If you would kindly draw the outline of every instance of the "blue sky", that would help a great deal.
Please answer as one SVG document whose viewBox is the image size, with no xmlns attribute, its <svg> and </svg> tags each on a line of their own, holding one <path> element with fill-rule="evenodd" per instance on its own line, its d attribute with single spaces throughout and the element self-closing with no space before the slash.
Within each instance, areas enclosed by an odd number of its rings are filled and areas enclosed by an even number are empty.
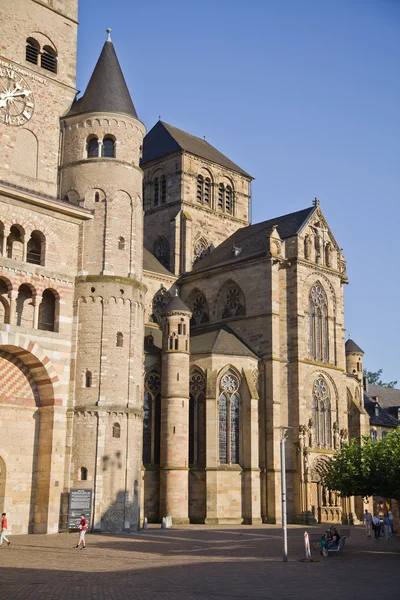
<svg viewBox="0 0 400 600">
<path fill-rule="evenodd" d="M 111 26 L 113 41 L 139 116 L 149 130 L 161 116 L 162 120 L 206 139 L 255 177 L 253 184 L 253 223 L 310 206 L 315 195 L 319 198 L 323 212 L 347 260 L 350 285 L 346 287 L 345 331 L 365 350 L 364 365 L 370 370 L 384 369 L 383 380 L 400 379 L 399 337 L 400 333 L 400 245 L 400 124 L 400 0 L 204 0 L 200 3 L 181 0 L 148 0 L 144 2 L 129 0 L 80 0 L 78 88 L 84 90 L 106 37 L 105 29 Z"/>
</svg>

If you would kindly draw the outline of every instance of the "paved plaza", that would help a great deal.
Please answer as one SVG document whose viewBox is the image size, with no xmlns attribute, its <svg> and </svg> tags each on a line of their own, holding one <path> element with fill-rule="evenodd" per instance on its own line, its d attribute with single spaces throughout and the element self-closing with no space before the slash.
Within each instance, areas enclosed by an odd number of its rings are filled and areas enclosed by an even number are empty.
<svg viewBox="0 0 400 600">
<path fill-rule="evenodd" d="M 3 545 L 0 549 L 0 569 L 1 573 L 0 600 L 156 600 L 302 599 L 336 598 L 369 600 L 381 594 L 388 598 L 398 598 L 400 594 L 400 537 L 384 540 L 366 539 L 363 526 L 352 527 L 343 555 L 325 558 L 316 553 L 319 562 L 308 564 L 299 561 L 304 557 L 303 527 L 290 526 L 288 531 L 289 561 L 283 564 L 281 530 L 278 526 L 253 527 L 245 526 L 226 527 L 188 526 L 163 530 L 153 527 L 134 535 L 87 535 L 87 551 L 73 550 L 77 538 L 74 534 L 10 536 L 11 546 Z M 308 528 L 309 533 L 323 530 L 322 526 Z"/>
</svg>

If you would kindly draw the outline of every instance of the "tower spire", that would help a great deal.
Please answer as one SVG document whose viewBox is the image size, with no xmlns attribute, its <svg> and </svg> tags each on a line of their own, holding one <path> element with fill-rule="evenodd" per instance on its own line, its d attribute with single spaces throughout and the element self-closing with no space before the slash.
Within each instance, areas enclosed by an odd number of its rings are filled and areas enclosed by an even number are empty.
<svg viewBox="0 0 400 600">
<path fill-rule="evenodd" d="M 111 34 L 112 30 L 111 28 L 107 28 L 106 30 L 107 34 L 107 40 L 105 41 L 109 42 L 112 42 L 111 38 Z"/>
</svg>

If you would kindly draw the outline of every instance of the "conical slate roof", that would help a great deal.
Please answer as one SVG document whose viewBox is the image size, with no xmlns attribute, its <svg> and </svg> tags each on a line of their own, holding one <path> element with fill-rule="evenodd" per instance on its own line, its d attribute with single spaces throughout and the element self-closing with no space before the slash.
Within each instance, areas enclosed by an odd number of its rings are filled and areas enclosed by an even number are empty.
<svg viewBox="0 0 400 600">
<path fill-rule="evenodd" d="M 175 295 L 170 301 L 164 308 L 161 314 L 171 311 L 177 311 L 191 313 L 191 311 L 188 307 L 181 299 L 178 295 Z"/>
<path fill-rule="evenodd" d="M 364 352 L 352 339 L 348 339 L 345 344 L 345 347 L 346 353 L 360 353 L 364 354 Z"/>
<path fill-rule="evenodd" d="M 99 58 L 83 96 L 77 100 L 75 99 L 67 116 L 91 112 L 111 112 L 124 113 L 137 118 L 137 114 L 128 89 L 111 39 L 108 39 L 105 43 Z"/>
</svg>

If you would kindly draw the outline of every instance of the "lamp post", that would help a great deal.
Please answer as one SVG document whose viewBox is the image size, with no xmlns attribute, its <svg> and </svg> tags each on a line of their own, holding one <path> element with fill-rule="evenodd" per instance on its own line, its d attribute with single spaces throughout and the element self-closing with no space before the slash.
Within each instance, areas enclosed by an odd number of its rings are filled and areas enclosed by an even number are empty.
<svg viewBox="0 0 400 600">
<path fill-rule="evenodd" d="M 286 489 L 286 471 L 285 448 L 285 443 L 287 438 L 288 430 L 293 428 L 288 426 L 280 426 L 279 428 L 281 432 L 280 445 L 281 478 L 282 509 L 282 520 L 283 542 L 283 561 L 287 563 L 287 512 Z"/>
</svg>

